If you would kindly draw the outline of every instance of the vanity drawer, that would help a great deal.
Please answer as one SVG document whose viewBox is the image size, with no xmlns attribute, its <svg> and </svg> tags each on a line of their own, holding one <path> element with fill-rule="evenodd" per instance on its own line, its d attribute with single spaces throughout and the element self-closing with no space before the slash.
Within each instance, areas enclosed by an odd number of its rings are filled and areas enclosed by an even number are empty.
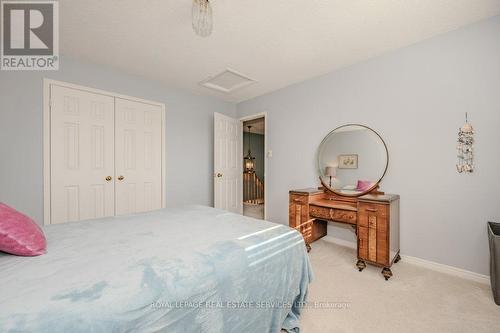
<svg viewBox="0 0 500 333">
<path fill-rule="evenodd" d="M 389 205 L 360 202 L 359 201 L 358 210 L 358 224 L 365 227 L 378 228 L 386 229 L 386 226 L 388 214 Z"/>
<path fill-rule="evenodd" d="M 299 204 L 308 204 L 308 196 L 298 195 L 290 195 L 290 203 Z"/>
<path fill-rule="evenodd" d="M 361 213 L 370 213 L 375 214 L 379 216 L 387 216 L 388 212 L 388 208 L 389 206 L 384 204 L 380 204 L 368 202 L 359 202 L 358 207 L 358 212 Z"/>
<path fill-rule="evenodd" d="M 325 219 L 330 219 L 330 209 L 325 207 L 320 207 L 312 205 L 310 205 L 309 210 L 309 214 L 313 217 Z"/>
<path fill-rule="evenodd" d="M 334 209 L 332 213 L 332 219 L 336 221 L 339 221 L 352 224 L 356 224 L 357 216 L 356 212 L 352 211 L 344 210 L 340 210 Z"/>
<path fill-rule="evenodd" d="M 322 219 L 337 221 L 352 224 L 356 224 L 356 212 L 347 210 L 337 209 L 310 205 L 309 212 L 310 216 Z"/>
<path fill-rule="evenodd" d="M 290 199 L 289 210 L 289 227 L 298 227 L 303 223 L 309 220 L 308 198 L 307 196 L 291 195 L 289 201 Z"/>
<path fill-rule="evenodd" d="M 299 231 L 302 235 L 306 243 L 308 243 L 312 241 L 313 231 L 313 224 L 314 220 L 310 220 L 296 227 L 295 229 Z"/>
</svg>

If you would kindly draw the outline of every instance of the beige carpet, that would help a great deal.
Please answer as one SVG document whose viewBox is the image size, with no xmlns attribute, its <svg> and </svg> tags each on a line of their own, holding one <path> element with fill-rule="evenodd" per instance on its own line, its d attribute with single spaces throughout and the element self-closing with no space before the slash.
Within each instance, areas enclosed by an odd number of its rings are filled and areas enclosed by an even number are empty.
<svg viewBox="0 0 500 333">
<path fill-rule="evenodd" d="M 331 308 L 318 309 L 310 308 L 305 309 L 301 320 L 303 333 L 343 332 L 500 332 L 500 307 L 494 303 L 489 286 L 426 269 L 400 261 L 391 268 L 395 276 L 386 282 L 380 273 L 381 268 L 369 266 L 361 273 L 355 268 L 356 256 L 355 250 L 320 240 L 314 243 L 310 256 L 315 276 L 310 288 L 309 303 L 318 302 L 318 305 Z"/>
<path fill-rule="evenodd" d="M 264 204 L 256 204 L 258 205 L 252 204 L 248 204 L 244 203 L 243 206 L 243 215 L 246 216 L 258 219 L 264 219 Z"/>
</svg>

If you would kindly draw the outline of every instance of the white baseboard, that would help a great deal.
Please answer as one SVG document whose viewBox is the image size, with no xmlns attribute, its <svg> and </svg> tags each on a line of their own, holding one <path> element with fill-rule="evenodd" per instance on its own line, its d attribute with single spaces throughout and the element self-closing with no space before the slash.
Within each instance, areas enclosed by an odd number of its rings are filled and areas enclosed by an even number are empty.
<svg viewBox="0 0 500 333">
<path fill-rule="evenodd" d="M 459 277 L 469 280 L 489 285 L 490 283 L 490 276 L 484 275 L 470 271 L 455 267 L 426 260 L 419 258 L 405 255 L 401 254 L 402 261 L 407 263 L 416 265 L 421 267 L 440 272 L 453 275 Z M 342 246 L 354 249 L 357 247 L 356 243 L 331 236 L 326 236 L 322 238 L 322 239 L 328 242 L 336 244 Z"/>
<path fill-rule="evenodd" d="M 426 260 L 419 258 L 405 255 L 401 255 L 403 261 L 412 264 L 416 265 L 436 271 L 449 274 L 469 280 L 489 285 L 490 283 L 490 276 L 484 275 L 470 271 L 455 267 Z"/>
</svg>

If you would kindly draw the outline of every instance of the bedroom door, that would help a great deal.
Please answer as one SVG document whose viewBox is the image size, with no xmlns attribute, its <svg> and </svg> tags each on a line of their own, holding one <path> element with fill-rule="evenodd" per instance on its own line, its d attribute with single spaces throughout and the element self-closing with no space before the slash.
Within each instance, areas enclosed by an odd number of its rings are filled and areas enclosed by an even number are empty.
<svg viewBox="0 0 500 333">
<path fill-rule="evenodd" d="M 110 216 L 114 215 L 114 98 L 107 96 L 54 85 L 51 89 L 50 147 L 51 197 L 51 223 L 57 223 Z"/>
<path fill-rule="evenodd" d="M 243 213 L 242 198 L 243 191 L 242 182 L 242 174 L 243 170 L 242 151 L 243 142 L 242 133 L 242 123 L 238 120 L 229 117 L 219 113 L 214 113 L 214 207 L 225 210 L 241 214 Z"/>
<path fill-rule="evenodd" d="M 160 209 L 162 205 L 162 107 L 124 99 L 116 98 L 115 111 L 116 134 L 115 151 L 116 187 L 116 215 L 120 215 Z"/>
</svg>

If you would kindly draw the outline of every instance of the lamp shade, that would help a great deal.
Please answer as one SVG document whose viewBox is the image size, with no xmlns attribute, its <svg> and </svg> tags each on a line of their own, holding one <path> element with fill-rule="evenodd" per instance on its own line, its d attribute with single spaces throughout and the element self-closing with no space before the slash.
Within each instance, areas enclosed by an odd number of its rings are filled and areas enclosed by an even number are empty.
<svg viewBox="0 0 500 333">
<path fill-rule="evenodd" d="M 332 166 L 327 166 L 325 169 L 325 176 L 330 177 L 335 177 L 336 175 L 336 168 Z"/>
</svg>

